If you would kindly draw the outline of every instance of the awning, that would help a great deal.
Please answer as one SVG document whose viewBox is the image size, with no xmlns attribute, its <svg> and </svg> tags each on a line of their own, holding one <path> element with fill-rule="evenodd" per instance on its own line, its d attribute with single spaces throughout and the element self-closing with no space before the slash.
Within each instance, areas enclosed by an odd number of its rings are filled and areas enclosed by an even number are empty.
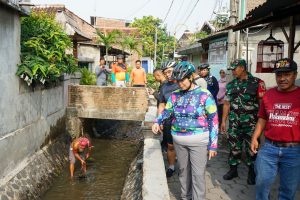
<svg viewBox="0 0 300 200">
<path fill-rule="evenodd" d="M 220 31 L 215 33 L 214 33 L 210 35 L 209 36 L 202 39 L 198 40 L 199 43 L 203 43 L 202 44 L 218 38 L 227 37 L 228 35 L 228 31 Z"/>
<path fill-rule="evenodd" d="M 233 29 L 233 31 L 236 31 L 251 27 L 256 25 L 273 22 L 280 21 L 288 17 L 297 15 L 299 14 L 300 6 L 300 0 L 267 0 L 265 3 L 255 8 L 248 13 L 245 19 L 239 22 L 235 25 L 227 28 L 225 29 Z M 300 23 L 296 21 L 297 24 Z"/>
<path fill-rule="evenodd" d="M 19 12 L 21 16 L 28 16 L 30 14 L 28 10 L 24 9 L 23 7 L 19 5 L 19 1 L 13 0 L 0 0 L 0 5 L 2 5 L 3 3 L 3 5 L 8 7 L 9 8 Z"/>
<path fill-rule="evenodd" d="M 125 51 L 124 52 L 120 49 L 119 49 L 112 47 L 108 50 L 108 54 L 112 56 L 115 56 L 120 54 L 127 55 L 131 55 Z M 105 46 L 100 45 L 102 46 L 100 46 L 101 55 L 105 55 Z"/>
<path fill-rule="evenodd" d="M 197 43 L 193 44 L 189 46 L 178 49 L 177 48 L 177 53 L 181 55 L 184 55 L 196 53 L 203 51 L 204 51 L 202 47 L 202 44 L 200 43 Z"/>
<path fill-rule="evenodd" d="M 101 51 L 101 55 L 105 55 L 105 46 L 101 44 L 98 44 L 94 41 L 82 41 L 84 42 L 79 42 L 79 44 L 88 46 L 92 46 L 99 47 L 100 51 Z M 108 54 L 112 56 L 115 56 L 119 54 L 127 55 L 131 55 L 126 51 L 123 52 L 120 48 L 119 50 L 117 47 L 112 47 L 108 50 Z"/>
</svg>

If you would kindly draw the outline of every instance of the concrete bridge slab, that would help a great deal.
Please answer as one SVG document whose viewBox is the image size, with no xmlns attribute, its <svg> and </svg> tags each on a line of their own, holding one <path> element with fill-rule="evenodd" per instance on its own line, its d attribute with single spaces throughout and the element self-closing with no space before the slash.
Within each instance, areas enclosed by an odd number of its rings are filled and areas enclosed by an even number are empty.
<svg viewBox="0 0 300 200">
<path fill-rule="evenodd" d="M 121 120 L 144 121 L 146 113 L 148 109 L 148 94 L 146 88 L 126 87 L 102 87 L 98 86 L 76 85 L 69 85 L 68 89 L 67 126 L 67 130 L 73 137 L 78 135 L 81 131 L 81 124 L 79 119 L 88 118 L 100 119 Z"/>
</svg>

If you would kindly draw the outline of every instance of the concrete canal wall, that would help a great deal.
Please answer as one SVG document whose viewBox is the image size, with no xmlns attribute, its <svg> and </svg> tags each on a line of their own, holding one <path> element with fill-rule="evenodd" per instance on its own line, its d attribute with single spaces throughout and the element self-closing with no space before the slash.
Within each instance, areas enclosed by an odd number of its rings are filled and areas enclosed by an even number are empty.
<svg viewBox="0 0 300 200">
<path fill-rule="evenodd" d="M 160 141 L 160 135 L 154 135 L 151 130 L 152 125 L 156 116 L 157 110 L 156 105 L 157 105 L 156 101 L 153 96 L 150 95 L 148 112 L 146 113 L 143 130 L 144 139 L 143 156 L 143 172 L 142 195 L 142 200 L 151 200 L 155 199 L 164 200 L 170 200 L 169 191 L 165 170 L 161 146 Z"/>
<path fill-rule="evenodd" d="M 24 160 L 23 159 L 22 166 L 18 169 L 14 169 L 16 173 L 3 185 L 0 188 L 0 200 L 29 200 L 40 199 L 43 194 L 50 188 L 54 180 L 61 172 L 64 168 L 67 160 L 67 148 L 65 140 L 62 139 L 55 142 L 50 145 L 43 148 Z"/>
<path fill-rule="evenodd" d="M 43 191 L 48 184 L 38 185 L 46 179 L 42 173 L 46 175 L 53 173 L 54 165 L 60 166 L 61 160 L 64 156 L 59 157 L 51 149 L 59 144 L 48 145 L 54 142 L 56 137 L 62 135 L 65 131 L 65 112 L 66 104 L 64 92 L 69 81 L 67 80 L 49 89 L 34 88 L 29 87 L 15 75 L 20 59 L 20 13 L 1 4 L 0 9 L 1 16 L 0 21 L 0 87 L 1 94 L 0 101 L 0 199 L 24 199 L 24 194 L 38 194 L 38 191 Z"/>
<path fill-rule="evenodd" d="M 143 157 L 143 179 L 142 194 L 143 200 L 151 200 L 155 199 L 164 200 L 170 200 L 169 191 L 165 170 L 161 147 L 159 138 L 151 136 L 152 132 L 149 130 L 145 130 L 144 148 Z"/>
</svg>

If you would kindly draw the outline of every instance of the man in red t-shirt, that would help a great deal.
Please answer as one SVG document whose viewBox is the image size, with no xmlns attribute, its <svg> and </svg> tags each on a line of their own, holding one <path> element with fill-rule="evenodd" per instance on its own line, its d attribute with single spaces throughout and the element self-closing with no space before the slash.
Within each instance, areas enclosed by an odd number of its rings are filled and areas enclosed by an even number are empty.
<svg viewBox="0 0 300 200">
<path fill-rule="evenodd" d="M 294 84 L 297 76 L 297 65 L 292 59 L 280 59 L 275 64 L 275 74 L 277 85 L 278 86 L 267 91 L 263 98 L 258 115 L 259 119 L 252 137 L 251 146 L 251 150 L 256 154 L 258 150 L 258 154 L 255 165 L 256 175 L 256 200 L 268 200 L 271 186 L 279 172 L 280 177 L 279 200 L 288 199 L 290 200 L 295 199 L 295 195 L 300 183 L 300 87 Z M 258 149 L 259 146 L 258 139 L 263 131 L 265 136 L 265 143 L 259 150 Z"/>
</svg>

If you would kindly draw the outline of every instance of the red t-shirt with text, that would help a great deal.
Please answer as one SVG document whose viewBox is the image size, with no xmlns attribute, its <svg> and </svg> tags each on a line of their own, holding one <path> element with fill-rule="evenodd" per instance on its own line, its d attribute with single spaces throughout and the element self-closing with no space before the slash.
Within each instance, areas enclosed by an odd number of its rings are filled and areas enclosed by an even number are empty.
<svg viewBox="0 0 300 200">
<path fill-rule="evenodd" d="M 281 142 L 300 142 L 300 88 L 298 87 L 297 89 L 289 92 L 281 92 L 276 89 L 278 88 L 273 88 L 267 91 L 263 97 L 259 111 L 258 116 L 263 119 L 267 120 L 264 135 L 265 133 L 265 137 L 271 140 Z"/>
</svg>

